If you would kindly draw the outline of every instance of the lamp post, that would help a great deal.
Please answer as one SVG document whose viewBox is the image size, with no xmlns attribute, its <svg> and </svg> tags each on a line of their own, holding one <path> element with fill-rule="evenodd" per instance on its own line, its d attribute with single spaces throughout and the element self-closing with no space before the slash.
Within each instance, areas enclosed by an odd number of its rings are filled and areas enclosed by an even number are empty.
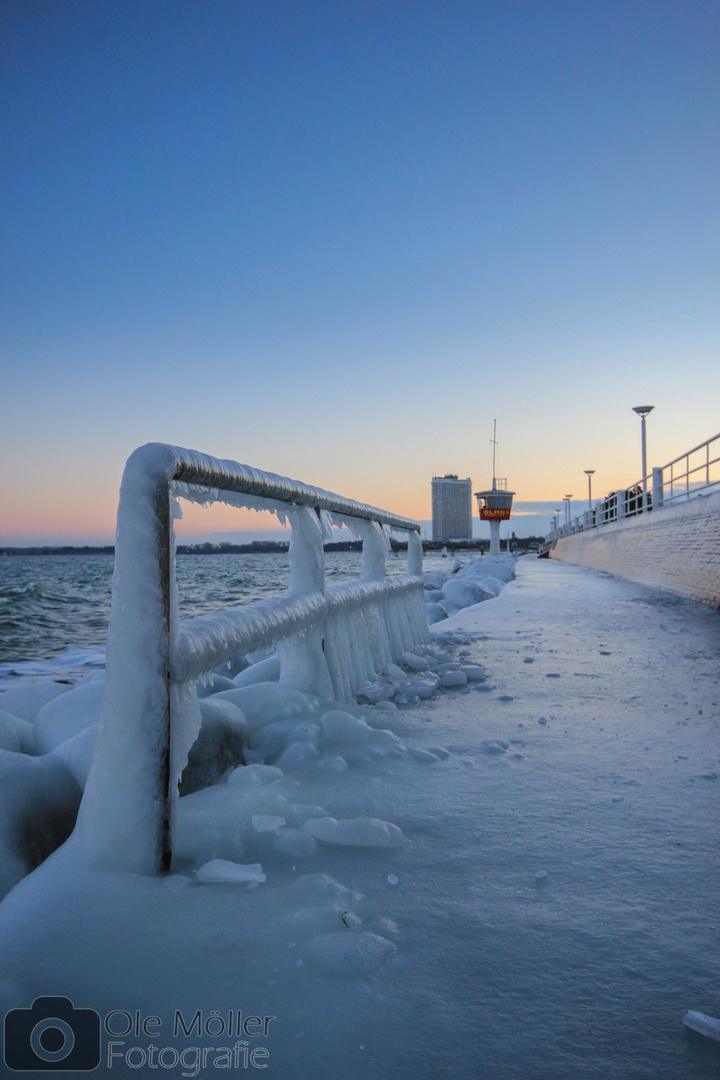
<svg viewBox="0 0 720 1080">
<path fill-rule="evenodd" d="M 632 409 L 641 417 L 641 436 L 642 458 L 642 475 L 641 488 L 644 497 L 646 490 L 646 478 L 647 474 L 646 453 L 646 416 L 653 410 L 654 406 L 639 406 Z"/>
<path fill-rule="evenodd" d="M 591 478 L 595 471 L 596 470 L 583 470 L 588 477 L 588 511 L 592 511 Z"/>
<path fill-rule="evenodd" d="M 567 495 L 563 498 L 566 504 L 566 523 L 569 527 L 571 519 L 571 503 L 572 495 Z"/>
</svg>

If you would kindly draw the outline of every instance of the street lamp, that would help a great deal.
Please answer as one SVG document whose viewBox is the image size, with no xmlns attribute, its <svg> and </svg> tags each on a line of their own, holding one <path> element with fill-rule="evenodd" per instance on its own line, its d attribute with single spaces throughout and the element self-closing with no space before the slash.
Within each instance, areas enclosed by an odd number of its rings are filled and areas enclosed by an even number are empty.
<svg viewBox="0 0 720 1080">
<path fill-rule="evenodd" d="M 641 418 L 641 434 L 642 456 L 642 474 L 641 489 L 645 494 L 646 490 L 646 484 L 645 482 L 647 474 L 646 453 L 646 416 L 653 410 L 654 406 L 640 406 L 632 408 Z"/>
<path fill-rule="evenodd" d="M 561 507 L 554 510 L 554 521 L 555 519 L 554 528 L 558 530 L 561 511 Z"/>
<path fill-rule="evenodd" d="M 588 477 L 588 511 L 592 511 L 591 478 L 595 471 L 596 470 L 583 470 Z"/>
<path fill-rule="evenodd" d="M 566 503 L 566 523 L 569 527 L 571 518 L 571 503 L 572 495 L 567 495 L 563 498 Z"/>
</svg>

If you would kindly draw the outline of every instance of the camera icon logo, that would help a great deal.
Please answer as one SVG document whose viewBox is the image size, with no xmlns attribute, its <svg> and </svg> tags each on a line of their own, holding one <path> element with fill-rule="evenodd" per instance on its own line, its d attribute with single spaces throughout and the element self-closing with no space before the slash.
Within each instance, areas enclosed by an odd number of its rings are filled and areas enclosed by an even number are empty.
<svg viewBox="0 0 720 1080">
<path fill-rule="evenodd" d="M 4 1058 L 7 1068 L 13 1071 L 62 1071 L 90 1072 L 99 1066 L 101 1054 L 100 1015 L 92 1009 L 76 1009 L 67 997 L 37 997 L 30 1009 L 13 1009 L 4 1018 Z"/>
</svg>

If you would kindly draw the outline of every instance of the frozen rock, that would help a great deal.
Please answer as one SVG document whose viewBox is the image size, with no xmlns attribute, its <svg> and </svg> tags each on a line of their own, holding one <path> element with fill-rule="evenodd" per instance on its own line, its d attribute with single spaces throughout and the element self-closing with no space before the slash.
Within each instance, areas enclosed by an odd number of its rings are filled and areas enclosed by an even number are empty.
<svg viewBox="0 0 720 1080">
<path fill-rule="evenodd" d="M 415 696 L 420 699 L 425 699 L 431 697 L 437 688 L 439 681 L 438 676 L 429 671 L 426 675 L 416 675 L 408 679 L 398 696 L 404 695 L 406 699 Z"/>
<path fill-rule="evenodd" d="M 276 683 L 259 683 L 251 686 L 239 687 L 235 690 L 222 692 L 213 696 L 217 700 L 227 700 L 242 710 L 251 729 L 258 729 L 277 721 L 297 717 L 316 711 L 318 699 L 292 688 Z"/>
<path fill-rule="evenodd" d="M 439 602 L 432 602 L 430 603 L 426 603 L 426 608 L 428 620 L 431 625 L 448 618 L 448 614 L 444 607 Z"/>
<path fill-rule="evenodd" d="M 314 742 L 319 738 L 321 731 L 320 727 L 317 723 L 310 721 L 300 721 L 299 723 L 290 725 L 288 732 L 288 742 Z"/>
<path fill-rule="evenodd" d="M 446 617 L 450 618 L 462 609 L 457 605 L 453 603 L 448 599 L 445 599 L 439 603 L 440 609 L 444 612 Z"/>
<path fill-rule="evenodd" d="M 261 864 L 241 864 L 221 859 L 213 859 L 201 866 L 197 872 L 197 879 L 204 883 L 241 883 L 264 882 L 266 877 L 262 870 Z"/>
<path fill-rule="evenodd" d="M 320 935 L 311 942 L 306 951 L 307 958 L 315 967 L 328 974 L 341 977 L 362 977 L 380 968 L 396 948 L 391 942 L 381 936 L 366 932 L 347 931 Z"/>
<path fill-rule="evenodd" d="M 280 659 L 279 655 L 273 655 L 251 665 L 235 675 L 232 681 L 237 687 L 244 687 L 256 684 L 278 682 L 280 675 Z"/>
<path fill-rule="evenodd" d="M 467 685 L 468 681 L 467 675 L 461 671 L 448 671 L 440 676 L 439 685 L 445 688 L 449 688 Z"/>
<path fill-rule="evenodd" d="M 504 583 L 493 576 L 485 576 L 477 585 L 492 597 L 498 596 L 504 586 Z"/>
<path fill-rule="evenodd" d="M 487 677 L 485 670 L 481 665 L 469 665 L 463 664 L 460 669 L 466 676 L 469 681 L 484 681 Z"/>
<path fill-rule="evenodd" d="M 320 723 L 325 741 L 330 744 L 357 743 L 365 741 L 372 733 L 372 729 L 362 720 L 348 713 L 338 710 L 334 710 L 323 714 Z"/>
<path fill-rule="evenodd" d="M 478 602 L 481 596 L 474 586 L 472 582 L 455 579 L 451 579 L 444 584 L 442 589 L 445 600 L 460 609 L 473 605 Z"/>
<path fill-rule="evenodd" d="M 303 830 L 313 837 L 326 843 L 340 846 L 393 848 L 402 846 L 404 838 L 401 829 L 390 823 L 376 818 L 336 819 L 332 817 L 310 818 L 303 826 Z"/>
<path fill-rule="evenodd" d="M 280 778 L 284 775 L 282 770 L 274 766 L 269 766 L 262 764 L 249 764 L 251 765 L 237 767 L 227 778 L 227 782 L 249 787 L 257 787 L 266 785 Z"/>
<path fill-rule="evenodd" d="M 22 684 L 5 691 L 0 697 L 0 708 L 19 718 L 32 722 L 42 707 L 52 700 L 72 690 L 72 685 L 57 682 L 53 680 L 46 679 Z"/>
<path fill-rule="evenodd" d="M 329 773 L 339 774 L 343 772 L 348 768 L 347 763 L 343 757 L 336 755 L 332 755 L 322 759 L 318 764 L 318 768 Z"/>
<path fill-rule="evenodd" d="M 84 789 L 93 759 L 98 726 L 93 726 L 80 732 L 52 751 L 52 756 L 59 758 L 67 766 L 80 787 Z"/>
<path fill-rule="evenodd" d="M 186 795 L 219 782 L 229 770 L 244 762 L 244 750 L 248 741 L 247 726 L 242 711 L 227 700 L 221 701 L 212 697 L 200 700 L 199 705 L 202 721 L 198 737 L 189 752 L 188 763 L 183 771 L 179 787 L 180 796 Z"/>
<path fill-rule="evenodd" d="M 34 754 L 36 750 L 34 728 L 32 723 L 20 717 L 14 715 L 0 708 L 0 749 L 6 750 L 18 753 Z"/>
<path fill-rule="evenodd" d="M 235 689 L 235 682 L 230 678 L 216 673 L 212 673 L 204 680 L 198 680 L 196 684 L 196 690 L 198 698 L 202 699 L 226 690 L 230 690 Z"/>
<path fill-rule="evenodd" d="M 285 771 L 296 768 L 319 756 L 319 752 L 316 746 L 311 742 L 297 742 L 290 745 L 277 759 L 277 766 Z"/>
<path fill-rule="evenodd" d="M 402 652 L 402 660 L 407 667 L 414 671 L 425 671 L 429 666 L 428 660 L 411 652 Z"/>
<path fill-rule="evenodd" d="M 322 872 L 303 875 L 295 881 L 292 888 L 293 894 L 299 898 L 316 902 L 320 900 L 326 903 L 334 903 L 345 908 L 362 902 L 362 895 L 355 890 L 351 890 L 337 881 L 329 874 Z"/>
<path fill-rule="evenodd" d="M 449 572 L 439 568 L 426 572 L 424 575 L 425 588 L 429 588 L 441 590 L 444 584 L 451 576 Z"/>
<path fill-rule="evenodd" d="M 381 702 L 386 701 L 393 696 L 394 692 L 392 685 L 382 680 L 362 683 L 358 688 L 355 695 L 357 700 L 360 704 L 377 704 Z"/>
<path fill-rule="evenodd" d="M 4 896 L 18 881 L 39 865 L 68 838 L 74 826 L 82 792 L 66 764 L 54 755 L 36 757 L 0 750 L 0 897 Z"/>
<path fill-rule="evenodd" d="M 40 754 L 48 753 L 81 731 L 99 723 L 104 689 L 104 680 L 93 680 L 82 684 L 78 687 L 56 696 L 41 708 L 37 714 L 34 725 L 37 748 Z"/>
<path fill-rule="evenodd" d="M 441 746 L 430 746 L 426 748 L 429 752 L 433 754 L 438 758 L 444 760 L 448 759 L 451 755 L 448 750 Z"/>
<path fill-rule="evenodd" d="M 689 1010 L 683 1018 L 684 1025 L 701 1034 L 716 1041 L 720 1041 L 720 1019 L 715 1018 L 697 1011 Z"/>
<path fill-rule="evenodd" d="M 433 752 L 419 748 L 413 748 L 409 750 L 409 755 L 412 759 L 425 764 L 438 764 L 439 759 Z"/>
</svg>

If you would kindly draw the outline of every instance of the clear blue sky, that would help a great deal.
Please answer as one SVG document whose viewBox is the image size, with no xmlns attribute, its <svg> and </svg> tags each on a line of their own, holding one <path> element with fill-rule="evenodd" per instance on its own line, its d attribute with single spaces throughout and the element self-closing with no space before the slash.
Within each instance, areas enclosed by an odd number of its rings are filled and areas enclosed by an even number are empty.
<svg viewBox="0 0 720 1080">
<path fill-rule="evenodd" d="M 323 2 L 6 0 L 0 10 L 2 163 L 2 292 L 0 326 L 2 476 L 0 543 L 110 538 L 123 462 L 136 445 L 165 440 L 281 472 L 417 518 L 428 518 L 431 475 L 452 470 L 484 487 L 490 479 L 492 419 L 499 418 L 499 470 L 522 501 L 550 501 L 586 490 L 583 469 L 595 467 L 598 495 L 640 475 L 639 424 L 630 406 L 655 404 L 648 426 L 650 464 L 661 464 L 720 430 L 720 6 L 715 2 L 513 2 Z M 207 531 L 234 527 L 219 517 Z"/>
</svg>

